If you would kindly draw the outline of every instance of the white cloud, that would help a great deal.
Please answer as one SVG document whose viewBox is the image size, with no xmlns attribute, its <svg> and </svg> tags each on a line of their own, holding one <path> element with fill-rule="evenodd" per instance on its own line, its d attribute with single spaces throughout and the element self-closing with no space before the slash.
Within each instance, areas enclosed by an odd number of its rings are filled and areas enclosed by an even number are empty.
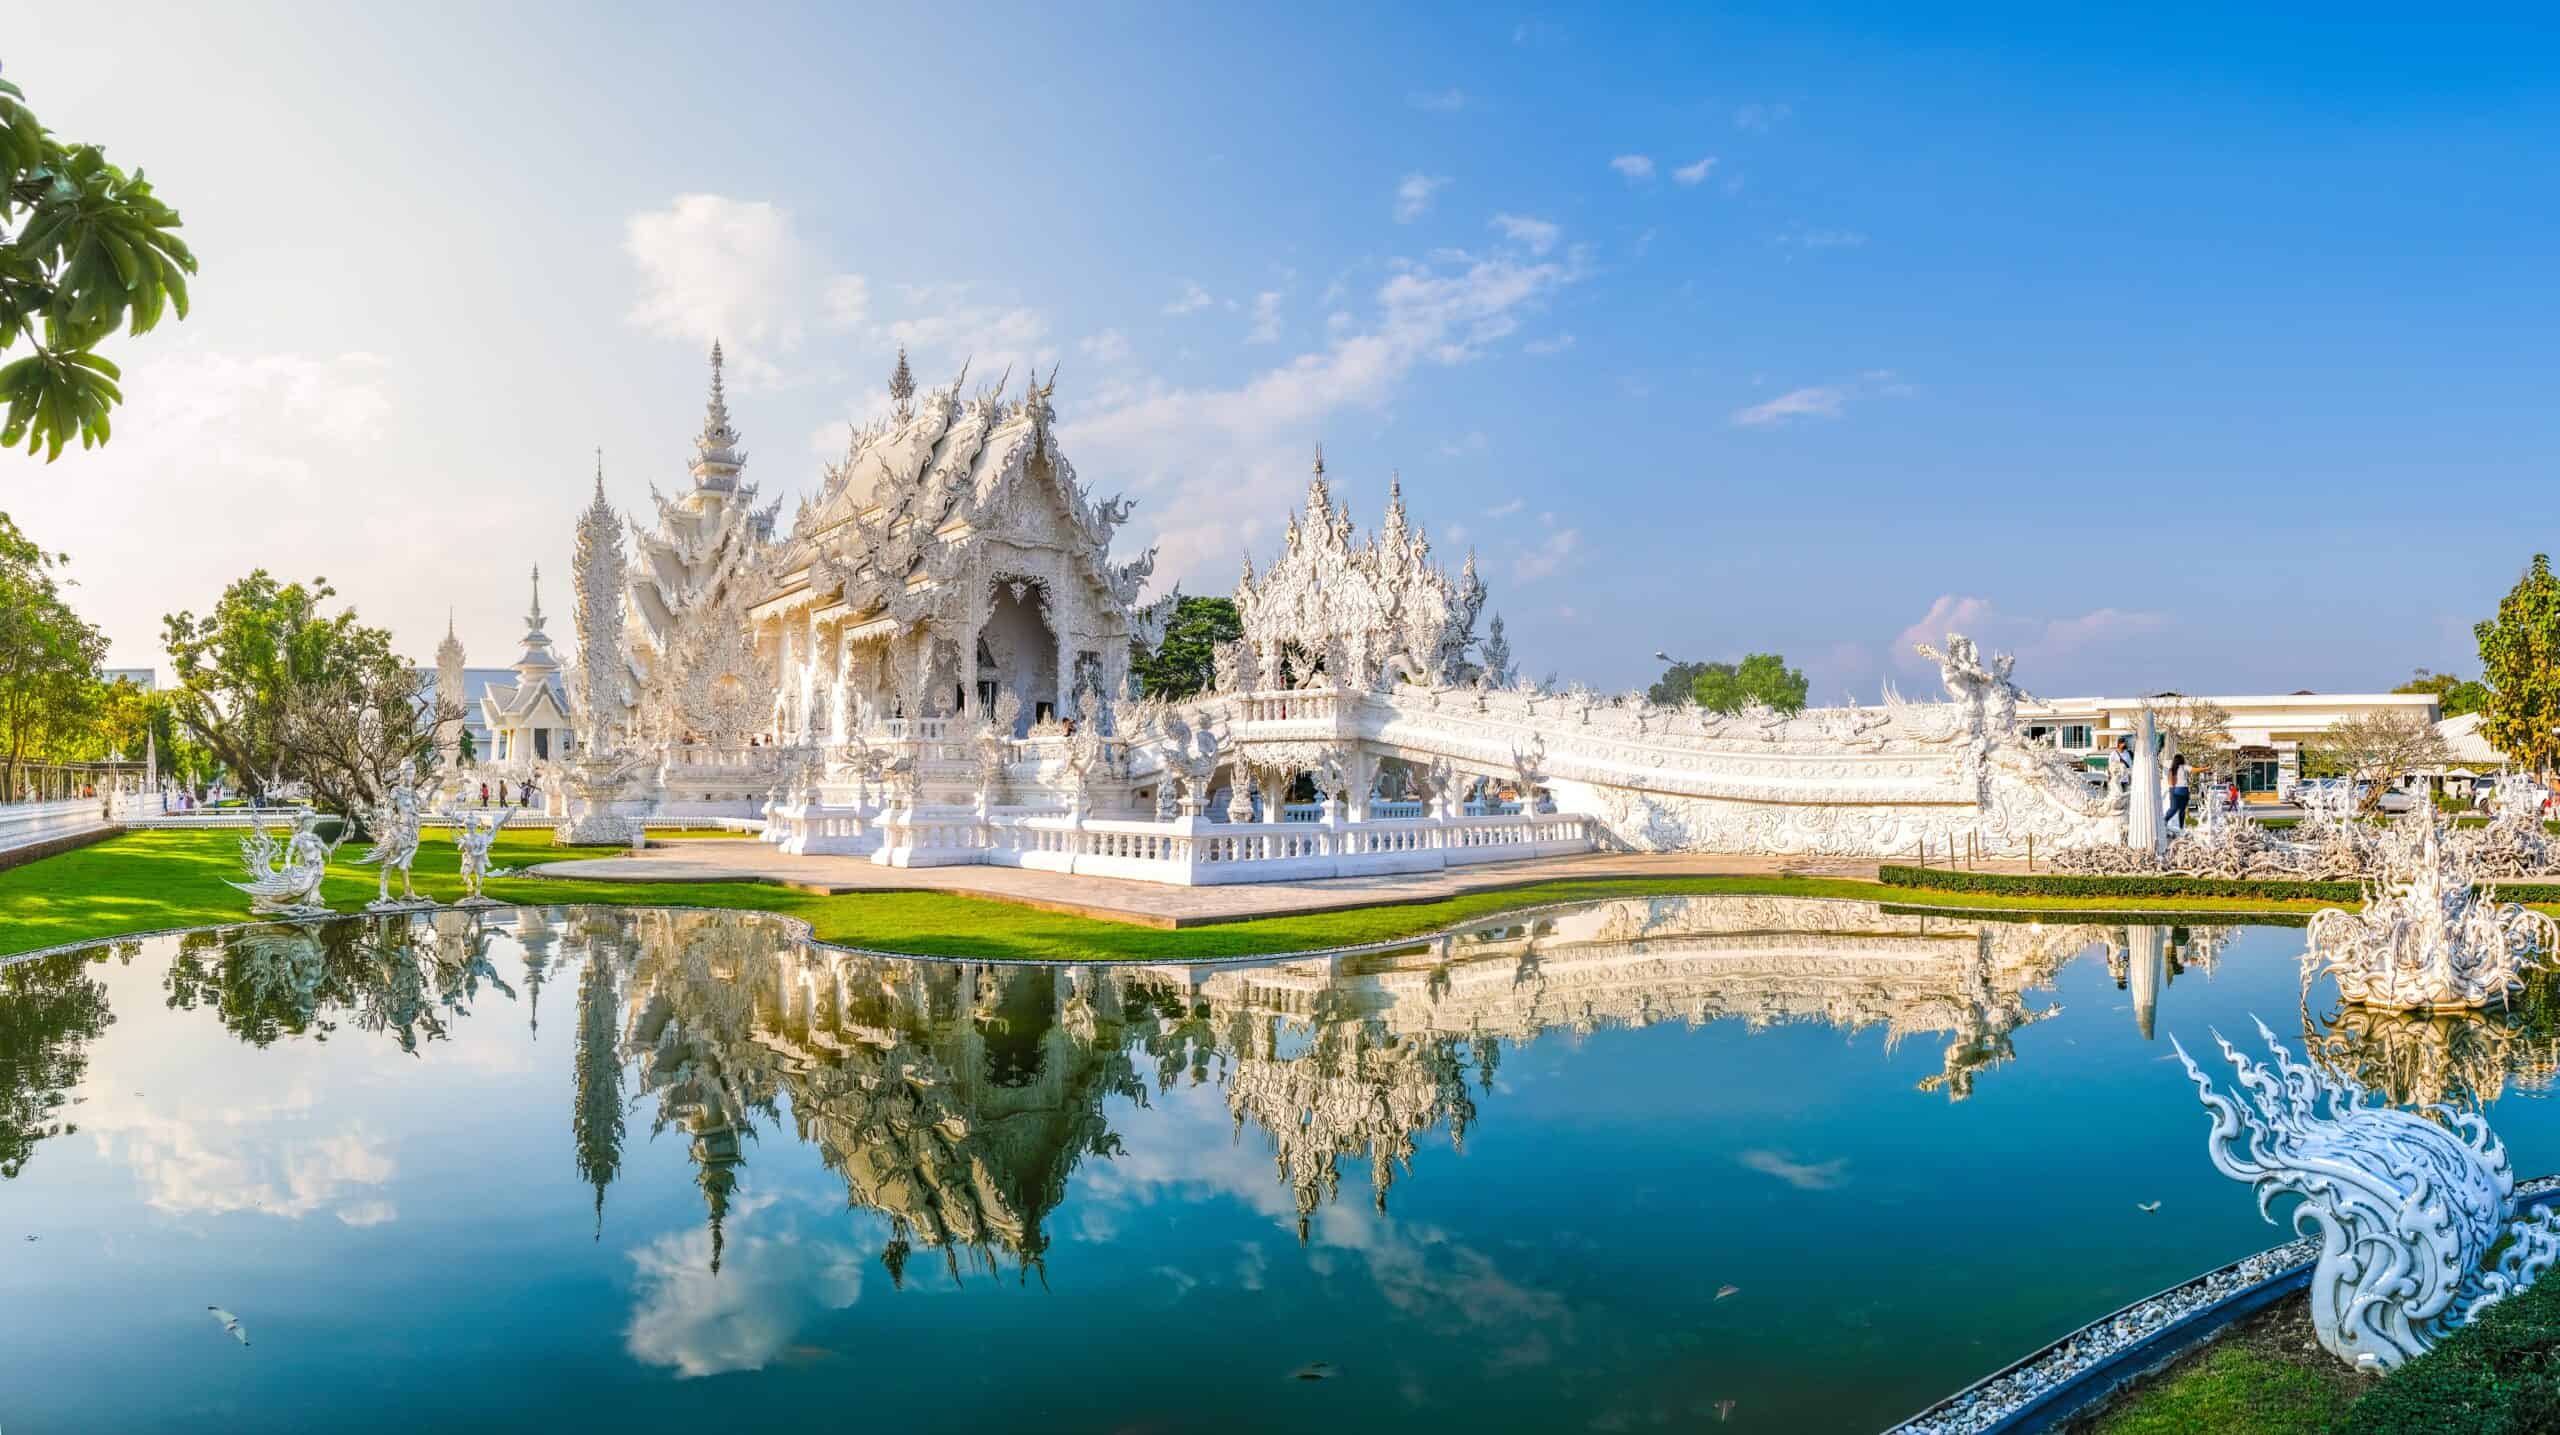
<svg viewBox="0 0 2560 1435">
<path fill-rule="evenodd" d="M 2011 652 L 2030 660 L 2049 661 L 2159 629 L 2166 621 L 2162 614 L 2102 607 L 2078 615 L 2050 618 L 2014 616 L 1997 610 L 1988 598 L 1950 593 L 1937 596 L 1924 615 L 1898 633 L 1891 646 L 1895 661 L 1912 670 L 1926 670 L 1933 665 L 1915 652 L 1918 644 L 1942 645 L 1947 634 L 1962 633 L 1988 649 Z"/>
<path fill-rule="evenodd" d="M 1282 324 L 1279 309 L 1282 298 L 1280 291 L 1261 291 L 1255 298 L 1253 309 L 1254 323 L 1245 340 L 1249 344 L 1276 343 L 1281 336 Z"/>
<path fill-rule="evenodd" d="M 1750 103 L 1739 107 L 1735 112 L 1733 121 L 1736 127 L 1747 132 L 1764 133 L 1792 116 L 1791 106 L 1785 103 L 1770 104 Z"/>
<path fill-rule="evenodd" d="M 1463 364 L 1484 356 L 1559 289 L 1582 277 L 1581 255 L 1568 252 L 1534 261 L 1516 252 L 1457 256 L 1426 263 L 1400 260 L 1374 295 L 1374 313 L 1329 326 L 1326 342 L 1228 388 L 1191 388 L 1158 383 L 1125 402 L 1076 408 L 1062 417 L 1061 438 L 1085 472 L 1122 474 L 1149 503 L 1138 519 L 1162 546 L 1159 583 L 1231 566 L 1240 547 L 1259 538 L 1261 519 L 1239 523 L 1236 515 L 1269 509 L 1273 517 L 1305 475 L 1305 454 L 1328 420 L 1347 411 L 1377 411 L 1396 398 L 1419 368 Z"/>
<path fill-rule="evenodd" d="M 1553 249 L 1560 235 L 1560 227 L 1554 222 L 1530 216 L 1507 213 L 1497 213 L 1489 223 L 1512 241 L 1525 245 L 1533 255 L 1544 255 Z"/>
<path fill-rule="evenodd" d="M 1452 87 L 1445 90 L 1415 93 L 1409 96 L 1409 104 L 1414 108 L 1433 112 L 1454 113 L 1465 109 L 1469 103 L 1469 96 L 1461 89 Z"/>
<path fill-rule="evenodd" d="M 1742 1153 L 1738 1161 L 1746 1168 L 1772 1176 L 1801 1191 L 1821 1191 L 1837 1189 L 1846 1184 L 1847 1157 L 1812 1163 L 1797 1162 L 1775 1151 L 1753 1150 Z"/>
<path fill-rule="evenodd" d="M 1397 223 L 1411 223 L 1429 210 L 1438 191 L 1452 182 L 1448 176 L 1432 176 L 1416 172 L 1404 177 L 1397 186 L 1393 214 Z"/>
<path fill-rule="evenodd" d="M 1546 355 L 1559 353 L 1574 347 L 1577 341 L 1575 336 L 1569 332 L 1529 341 L 1523 345 L 1524 352 L 1536 355 Z"/>
<path fill-rule="evenodd" d="M 641 1364 L 673 1368 L 681 1379 L 761 1369 L 784 1353 L 801 1326 L 824 1311 L 846 1309 L 859 1300 L 863 1259 L 850 1247 L 834 1240 L 804 1238 L 794 1221 L 787 1224 L 769 1219 L 769 1203 L 743 1197 L 731 1205 L 725 1220 L 723 1262 L 716 1275 L 712 1270 L 709 1231 L 697 1228 L 664 1235 L 630 1253 L 635 1269 L 635 1306 L 625 1332 L 625 1350 Z"/>
<path fill-rule="evenodd" d="M 1438 453 L 1444 457 L 1463 457 L 1486 452 L 1489 446 L 1487 437 L 1481 430 L 1469 432 L 1460 438 L 1442 442 L 1438 447 Z"/>
<path fill-rule="evenodd" d="M 1579 546 L 1578 529 L 1566 528 L 1550 532 L 1538 545 L 1522 552 L 1513 559 L 1512 570 L 1515 581 L 1523 583 L 1533 582 L 1551 576 L 1562 569 Z"/>
<path fill-rule="evenodd" d="M 1485 517 L 1498 520 L 1512 516 L 1522 511 L 1525 506 L 1525 499 L 1515 498 L 1485 511 Z"/>
<path fill-rule="evenodd" d="M 1698 185 L 1706 179 L 1718 160 L 1713 156 L 1706 156 L 1689 165 L 1678 167 L 1672 172 L 1675 182 L 1684 187 Z"/>
<path fill-rule="evenodd" d="M 945 382 L 935 371 L 937 367 L 954 374 L 961 363 L 969 363 L 971 373 L 992 381 L 1009 369 L 1020 380 L 1032 365 L 1048 365 L 1055 357 L 1045 316 L 1031 308 L 980 297 L 977 285 L 963 284 L 900 286 L 903 305 L 912 312 L 883 326 L 888 339 L 908 347 L 920 383 Z"/>
<path fill-rule="evenodd" d="M 1170 316 L 1177 316 L 1191 313 L 1210 306 L 1213 301 L 1208 292 L 1195 281 L 1185 281 L 1181 293 L 1164 307 L 1162 312 Z"/>
<path fill-rule="evenodd" d="M 1654 177 L 1655 169 L 1654 161 L 1650 157 L 1639 154 L 1623 154 L 1612 159 L 1608 166 L 1619 173 L 1631 183 L 1649 181 Z"/>
<path fill-rule="evenodd" d="M 1847 229 L 1827 228 L 1818 229 L 1799 226 L 1775 236 L 1773 242 L 1782 247 L 1791 246 L 1812 249 L 1852 248 L 1865 246 L 1869 237 L 1862 232 Z"/>
<path fill-rule="evenodd" d="M 1110 364 L 1122 361 L 1129 357 L 1131 350 L 1126 336 L 1116 329 L 1108 329 L 1079 340 L 1078 347 L 1080 352 L 1099 363 Z"/>
<path fill-rule="evenodd" d="M 1738 410 L 1731 415 L 1730 421 L 1737 426 L 1754 427 L 1784 424 L 1800 418 L 1839 418 L 1842 414 L 1849 394 L 1838 386 L 1809 386 L 1796 389 L 1765 402 Z"/>
<path fill-rule="evenodd" d="M 639 271 L 640 287 L 626 318 L 642 331 L 706 346 L 718 339 L 727 349 L 733 381 L 744 389 L 774 383 L 781 375 L 774 358 L 799 344 L 812 293 L 819 295 L 818 314 L 830 326 L 845 327 L 860 322 L 867 312 L 867 286 L 858 274 L 828 274 L 796 231 L 788 213 L 770 202 L 735 199 L 715 194 L 677 196 L 666 208 L 631 215 L 625 220 L 624 250 Z"/>
</svg>

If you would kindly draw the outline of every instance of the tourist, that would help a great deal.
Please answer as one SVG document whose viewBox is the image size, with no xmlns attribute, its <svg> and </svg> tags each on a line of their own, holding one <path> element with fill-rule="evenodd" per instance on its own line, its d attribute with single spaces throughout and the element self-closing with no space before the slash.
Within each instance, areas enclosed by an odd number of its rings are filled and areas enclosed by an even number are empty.
<svg viewBox="0 0 2560 1435">
<path fill-rule="evenodd" d="M 2112 758 L 2111 786 L 2117 791 L 2130 793 L 2131 788 L 2133 757 L 2129 736 L 2120 736 Z"/>
<path fill-rule="evenodd" d="M 486 808 L 489 804 L 489 784 L 484 780 L 479 786 L 479 806 Z"/>
<path fill-rule="evenodd" d="M 522 792 L 520 805 L 529 808 L 533 802 L 533 783 L 528 779 L 522 783 Z"/>
<path fill-rule="evenodd" d="M 2190 793 L 2189 767 L 2183 753 L 2172 757 L 2169 778 L 2169 796 L 2165 822 L 2174 830 L 2183 827 L 2189 803 Z"/>
</svg>

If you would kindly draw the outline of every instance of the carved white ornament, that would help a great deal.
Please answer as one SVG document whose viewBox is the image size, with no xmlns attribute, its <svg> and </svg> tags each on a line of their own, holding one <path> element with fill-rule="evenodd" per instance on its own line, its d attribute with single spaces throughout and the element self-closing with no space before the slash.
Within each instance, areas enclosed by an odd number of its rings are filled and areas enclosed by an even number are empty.
<svg viewBox="0 0 2560 1435">
<path fill-rule="evenodd" d="M 2255 1187 L 2262 1214 L 2277 1194 L 2296 1194 L 2295 1229 L 2322 1242 L 2310 1289 L 2314 1330 L 2323 1347 L 2358 1368 L 2390 1369 L 2425 1351 L 2488 1305 L 2533 1283 L 2560 1257 L 2560 1212 L 2544 1209 L 2519 1217 L 2513 1209 L 2514 1180 L 2504 1147 L 2480 1116 L 2435 1106 L 2422 1115 L 2373 1103 L 2367 1088 L 2296 1060 L 2262 1023 L 2257 1024 L 2275 1060 L 2272 1069 L 2252 1061 L 2215 1034 L 2242 1095 L 2226 1096 L 2178 1045 L 2177 1053 L 2213 1121 L 2206 1148 L 2217 1171 Z M 2483 1268 L 2487 1252 L 2507 1235 L 2515 1238 L 2495 1267 Z"/>
<path fill-rule="evenodd" d="M 2310 919 L 2305 973 L 2327 972 L 2348 1003 L 2405 1011 L 2452 1011 L 2476 1009 L 2502 1002 L 2522 985 L 2525 972 L 2546 962 L 2560 946 L 2560 922 L 2517 905 L 2496 903 L 2493 889 L 2480 889 L 2471 857 L 2462 847 L 2446 842 L 2442 818 L 2431 812 L 2413 815 L 2389 829 L 2379 862 L 2387 876 L 2366 882 L 2362 910 L 2325 909 Z"/>
</svg>

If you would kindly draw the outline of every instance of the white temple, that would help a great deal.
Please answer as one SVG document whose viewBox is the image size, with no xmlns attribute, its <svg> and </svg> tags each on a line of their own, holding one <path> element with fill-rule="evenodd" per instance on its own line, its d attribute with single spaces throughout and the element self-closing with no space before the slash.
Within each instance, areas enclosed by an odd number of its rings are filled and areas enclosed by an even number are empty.
<svg viewBox="0 0 2560 1435">
<path fill-rule="evenodd" d="M 580 668 L 563 703 L 583 739 L 576 783 L 556 764 L 551 783 L 594 833 L 653 819 L 749 823 L 786 852 L 862 855 L 887 865 L 990 863 L 1193 885 L 1393 872 L 1611 848 L 1898 856 L 1961 842 L 1987 855 L 2088 843 L 2123 825 L 2051 748 L 2021 738 L 2008 666 L 1952 636 L 1940 659 L 1949 701 L 1725 715 L 1516 683 L 1498 618 L 1479 634 L 1488 594 L 1471 558 L 1450 576 L 1393 484 L 1379 530 L 1364 539 L 1332 493 L 1321 460 L 1279 554 L 1258 572 L 1249 556 L 1234 594 L 1245 636 L 1218 655 L 1212 690 L 1170 702 L 1134 690 L 1132 652 L 1157 640 L 1176 598 L 1144 599 L 1154 551 L 1121 562 L 1111 546 L 1133 503 L 1093 497 L 1056 441 L 1048 382 L 917 389 L 901 353 L 887 417 L 856 431 L 784 535 L 748 484 L 714 346 L 709 399 L 686 489 L 624 535 L 601 486 L 579 525 Z M 536 611 L 512 701 L 538 706 L 548 652 Z M 567 758 L 567 741 L 528 719 L 519 756 Z"/>
</svg>

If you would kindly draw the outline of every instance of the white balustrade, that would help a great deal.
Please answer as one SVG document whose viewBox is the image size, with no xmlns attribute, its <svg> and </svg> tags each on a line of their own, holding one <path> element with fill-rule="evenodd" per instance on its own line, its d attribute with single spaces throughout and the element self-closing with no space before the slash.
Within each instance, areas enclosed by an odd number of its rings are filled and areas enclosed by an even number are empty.
<svg viewBox="0 0 2560 1435">
<path fill-rule="evenodd" d="M 107 798 L 89 797 L 43 802 L 0 805 L 0 853 L 104 828 L 110 825 L 107 816 Z"/>
</svg>

